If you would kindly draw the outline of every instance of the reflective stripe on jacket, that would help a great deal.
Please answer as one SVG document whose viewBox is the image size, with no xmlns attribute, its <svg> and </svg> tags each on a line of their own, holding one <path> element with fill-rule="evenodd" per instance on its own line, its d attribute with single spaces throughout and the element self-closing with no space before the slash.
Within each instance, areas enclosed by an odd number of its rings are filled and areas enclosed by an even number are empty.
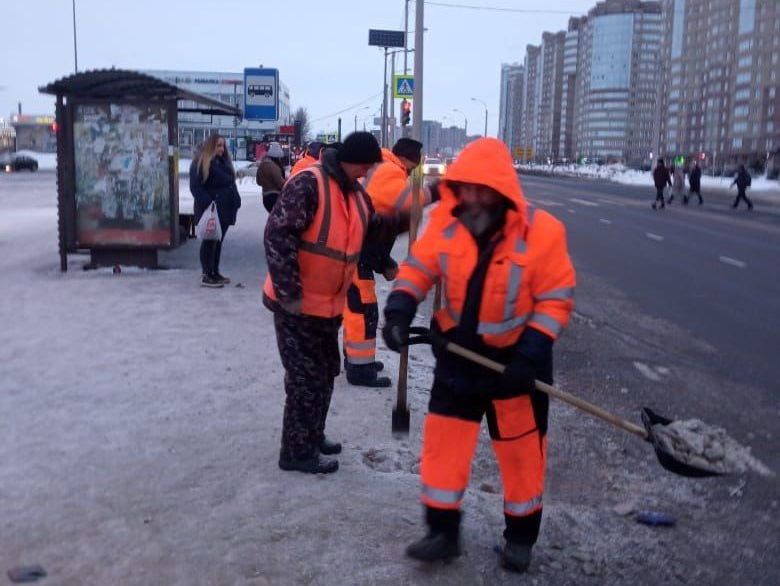
<svg viewBox="0 0 780 586">
<path fill-rule="evenodd" d="M 325 173 L 318 163 L 304 170 L 317 178 L 318 192 L 318 205 L 313 221 L 301 235 L 298 251 L 298 261 L 303 294 L 302 301 L 302 314 L 329 318 L 340 316 L 344 308 L 346 293 L 354 273 L 368 225 L 370 211 L 364 195 L 358 190 L 349 192 L 345 197 L 336 181 Z M 270 273 L 264 284 L 264 293 L 272 300 L 277 300 Z"/>
</svg>

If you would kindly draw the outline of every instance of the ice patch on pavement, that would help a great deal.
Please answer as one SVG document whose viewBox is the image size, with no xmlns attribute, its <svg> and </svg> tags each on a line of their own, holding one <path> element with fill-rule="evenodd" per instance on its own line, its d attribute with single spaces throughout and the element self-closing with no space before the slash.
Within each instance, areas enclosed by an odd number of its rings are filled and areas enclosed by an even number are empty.
<svg viewBox="0 0 780 586">
<path fill-rule="evenodd" d="M 650 380 L 657 382 L 661 381 L 661 374 L 668 374 L 668 369 L 661 367 L 654 369 L 650 366 L 638 361 L 634 361 L 633 364 L 636 369 L 644 376 Z"/>
</svg>

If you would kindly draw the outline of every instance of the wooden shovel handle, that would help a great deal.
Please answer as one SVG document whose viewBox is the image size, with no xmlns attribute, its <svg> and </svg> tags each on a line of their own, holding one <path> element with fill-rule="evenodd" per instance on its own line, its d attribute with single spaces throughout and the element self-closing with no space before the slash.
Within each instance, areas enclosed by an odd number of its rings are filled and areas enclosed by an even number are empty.
<svg viewBox="0 0 780 586">
<path fill-rule="evenodd" d="M 648 436 L 644 428 L 627 421 L 600 407 L 536 379 L 535 384 L 536 389 L 593 415 L 599 418 L 638 436 L 646 440 Z M 446 346 L 447 350 L 499 373 L 504 373 L 506 366 L 456 344 L 449 342 Z"/>
</svg>

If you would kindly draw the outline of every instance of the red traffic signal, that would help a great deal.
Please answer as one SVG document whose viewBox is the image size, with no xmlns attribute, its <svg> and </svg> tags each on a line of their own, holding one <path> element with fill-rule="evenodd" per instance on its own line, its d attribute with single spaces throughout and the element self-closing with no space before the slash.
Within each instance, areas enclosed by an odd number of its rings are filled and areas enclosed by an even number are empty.
<svg viewBox="0 0 780 586">
<path fill-rule="evenodd" d="M 405 99 L 401 101 L 401 125 L 405 126 L 411 123 L 411 116 L 412 104 L 409 100 Z"/>
</svg>

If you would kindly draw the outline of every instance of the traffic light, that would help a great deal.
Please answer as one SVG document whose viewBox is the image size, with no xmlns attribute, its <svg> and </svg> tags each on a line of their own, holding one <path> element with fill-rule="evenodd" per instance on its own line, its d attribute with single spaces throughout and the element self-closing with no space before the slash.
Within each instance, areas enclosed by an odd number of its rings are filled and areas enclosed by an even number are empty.
<svg viewBox="0 0 780 586">
<path fill-rule="evenodd" d="M 409 100 L 404 99 L 401 103 L 401 125 L 406 126 L 410 124 L 411 120 L 411 115 L 412 105 Z"/>
</svg>

